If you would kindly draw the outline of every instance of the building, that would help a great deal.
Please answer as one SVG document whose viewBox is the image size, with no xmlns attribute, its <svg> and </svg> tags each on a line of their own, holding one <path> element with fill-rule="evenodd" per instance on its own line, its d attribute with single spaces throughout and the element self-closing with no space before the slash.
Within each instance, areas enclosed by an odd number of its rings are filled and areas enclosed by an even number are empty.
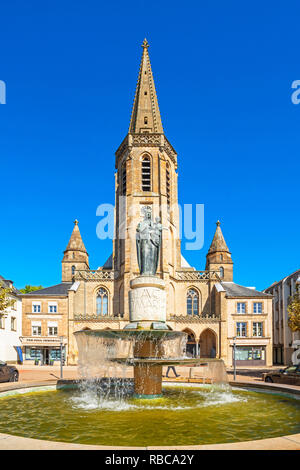
<svg viewBox="0 0 300 470">
<path fill-rule="evenodd" d="M 141 220 L 143 206 L 151 207 L 152 218 L 160 217 L 162 225 L 167 228 L 163 233 L 157 274 L 167 285 L 167 322 L 172 329 L 188 332 L 188 352 L 194 355 L 200 353 L 204 357 L 221 357 L 228 366 L 232 366 L 232 339 L 237 336 L 241 364 L 272 365 L 271 295 L 240 286 L 233 282 L 233 261 L 222 232 L 219 221 L 206 259 L 206 270 L 198 271 L 189 265 L 181 254 L 181 242 L 179 236 L 179 213 L 177 183 L 177 154 L 165 135 L 163 129 L 148 51 L 148 44 L 145 39 L 134 101 L 128 133 L 117 150 L 115 156 L 115 235 L 111 254 L 104 265 L 95 270 L 89 268 L 89 258 L 76 221 L 62 260 L 62 283 L 24 296 L 23 340 L 28 348 L 35 321 L 40 323 L 40 337 L 35 347 L 46 347 L 48 322 L 54 320 L 54 312 L 49 311 L 51 301 L 57 301 L 57 335 L 65 335 L 67 339 L 66 352 L 68 364 L 77 364 L 77 346 L 73 332 L 83 329 L 122 329 L 129 321 L 129 308 L 128 295 L 131 280 L 139 275 L 135 234 L 137 225 Z"/>
<path fill-rule="evenodd" d="M 20 296 L 20 292 L 13 286 L 13 282 L 4 278 L 3 276 L 0 276 L 0 284 L 7 288 L 13 289 L 12 290 L 10 297 L 12 301 L 12 305 L 0 313 L 0 360 L 9 363 L 15 363 L 22 359 L 20 348 L 21 344 L 19 339 L 22 333 L 22 302 Z"/>
<path fill-rule="evenodd" d="M 298 340 L 300 340 L 300 332 L 293 333 L 288 325 L 288 313 L 287 309 L 289 302 L 289 298 L 299 289 L 300 281 L 300 269 L 277 282 L 275 282 L 263 291 L 273 295 L 273 360 L 274 364 L 290 364 L 292 355 L 295 350 L 293 347 L 293 343 Z"/>
</svg>

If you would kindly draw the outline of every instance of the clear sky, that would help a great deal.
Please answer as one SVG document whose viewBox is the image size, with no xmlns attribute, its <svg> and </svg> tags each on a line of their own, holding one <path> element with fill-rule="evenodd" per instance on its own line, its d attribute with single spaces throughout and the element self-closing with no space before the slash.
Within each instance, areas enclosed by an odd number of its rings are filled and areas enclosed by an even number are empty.
<svg viewBox="0 0 300 470">
<path fill-rule="evenodd" d="M 0 249 L 0 275 L 13 280 L 18 288 L 28 284 L 48 286 L 61 282 L 61 260 L 76 218 L 90 257 L 90 267 L 94 269 L 103 264 L 111 252 L 111 240 L 101 241 L 96 237 L 96 209 L 100 203 L 114 203 L 114 153 L 127 133 L 133 101 L 144 37 L 148 38 L 150 56 L 164 129 L 167 137 L 178 153 L 179 199 L 181 204 L 205 204 L 204 247 L 198 251 L 182 251 L 187 260 L 198 269 L 205 269 L 205 257 L 215 231 L 215 222 L 219 219 L 234 262 L 234 279 L 237 283 L 262 289 L 299 268 L 300 199 L 299 182 L 300 106 L 292 103 L 292 82 L 300 78 L 299 43 L 300 2 L 264 1 L 130 1 L 105 2 L 93 0 L 11 1 L 1 3 L 0 58 L 0 79 L 6 83 L 6 104 L 0 104 L 1 212 Z"/>
</svg>

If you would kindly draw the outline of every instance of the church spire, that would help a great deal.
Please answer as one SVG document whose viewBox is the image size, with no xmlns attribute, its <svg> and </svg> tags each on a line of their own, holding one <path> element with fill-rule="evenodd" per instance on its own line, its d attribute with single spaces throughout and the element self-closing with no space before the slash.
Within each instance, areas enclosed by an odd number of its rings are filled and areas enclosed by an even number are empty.
<svg viewBox="0 0 300 470">
<path fill-rule="evenodd" d="M 87 251 L 83 242 L 79 229 L 78 225 L 78 221 L 77 218 L 74 222 L 74 227 L 68 244 L 65 251 L 63 252 L 65 253 L 68 251 L 77 251 L 87 253 Z"/>
<path fill-rule="evenodd" d="M 206 256 L 206 270 L 214 271 L 218 271 L 220 279 L 224 281 L 231 282 L 233 281 L 233 263 L 230 252 L 224 238 L 220 225 L 220 221 L 216 222 L 217 227 L 211 244 L 208 252 Z"/>
<path fill-rule="evenodd" d="M 133 134 L 144 133 L 152 133 L 163 134 L 163 130 L 158 103 L 154 82 L 150 61 L 148 50 L 149 44 L 145 38 L 142 45 L 143 51 L 138 78 L 129 129 L 129 133 Z"/>
<path fill-rule="evenodd" d="M 64 256 L 62 262 L 62 282 L 70 282 L 72 281 L 77 270 L 84 270 L 89 269 L 89 256 L 86 249 L 81 236 L 78 225 L 78 221 L 77 218 L 74 222 L 74 227 L 68 244 L 64 252 Z"/>
<path fill-rule="evenodd" d="M 220 220 L 216 222 L 217 227 L 210 247 L 208 253 L 213 253 L 218 251 L 222 251 L 230 253 L 224 238 L 220 225 Z"/>
</svg>

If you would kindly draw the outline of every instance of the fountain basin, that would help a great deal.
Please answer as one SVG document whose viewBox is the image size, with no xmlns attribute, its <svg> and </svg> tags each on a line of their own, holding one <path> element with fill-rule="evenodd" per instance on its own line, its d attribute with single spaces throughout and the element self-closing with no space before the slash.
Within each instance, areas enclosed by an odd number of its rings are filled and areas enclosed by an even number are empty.
<svg viewBox="0 0 300 470">
<path fill-rule="evenodd" d="M 159 447 L 163 445 L 170 447 L 175 446 L 189 446 L 247 441 L 286 435 L 299 432 L 299 401 L 286 394 L 274 392 L 274 387 L 269 387 L 273 394 L 239 389 L 228 390 L 194 385 L 187 386 L 179 385 L 165 388 L 165 398 L 156 400 L 128 400 L 117 404 L 115 400 L 98 403 L 93 400 L 93 396 L 82 396 L 80 390 L 63 389 L 59 390 L 31 392 L 23 395 L 0 398 L 0 431 L 26 437 L 84 444 L 113 446 L 113 448 L 125 446 L 150 446 Z"/>
</svg>

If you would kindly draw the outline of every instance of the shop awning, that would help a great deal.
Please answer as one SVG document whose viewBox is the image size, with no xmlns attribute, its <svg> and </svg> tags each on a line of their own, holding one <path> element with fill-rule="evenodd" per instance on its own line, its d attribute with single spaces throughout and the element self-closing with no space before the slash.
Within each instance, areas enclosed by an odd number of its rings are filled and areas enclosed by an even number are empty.
<svg viewBox="0 0 300 470">
<path fill-rule="evenodd" d="M 15 346 L 16 350 L 17 350 L 18 356 L 20 361 L 23 362 L 23 355 L 22 350 L 20 346 Z"/>
</svg>

